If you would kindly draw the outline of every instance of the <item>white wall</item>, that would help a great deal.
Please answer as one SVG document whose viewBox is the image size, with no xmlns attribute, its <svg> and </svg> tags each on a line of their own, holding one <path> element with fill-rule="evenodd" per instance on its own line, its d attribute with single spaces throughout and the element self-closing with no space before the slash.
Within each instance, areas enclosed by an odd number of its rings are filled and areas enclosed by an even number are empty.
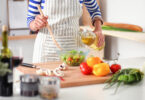
<svg viewBox="0 0 145 100">
<path fill-rule="evenodd" d="M 33 50 L 34 44 L 35 39 L 27 39 L 25 40 L 9 40 L 9 48 L 11 48 L 12 53 L 13 51 L 14 56 L 23 56 L 23 58 L 24 62 L 28 63 L 32 63 Z M 19 50 L 17 49 L 22 50 L 21 53 L 20 55 L 20 52 L 17 51 Z M 2 44 L 0 40 L 0 48 Z"/>
<path fill-rule="evenodd" d="M 110 59 L 114 58 L 113 59 L 117 57 L 117 53 L 120 53 L 120 58 L 124 58 L 122 59 L 127 58 L 141 57 L 145 57 L 145 44 L 143 43 L 138 42 L 130 40 L 119 38 L 110 36 L 106 36 L 106 41 L 105 54 L 105 58 Z"/>
<path fill-rule="evenodd" d="M 142 28 L 143 26 L 144 32 L 145 30 L 145 10 L 144 12 L 145 8 L 145 0 L 100 0 L 102 13 L 103 15 L 104 20 L 110 22 L 128 23 L 131 24 L 140 25 Z"/>
<path fill-rule="evenodd" d="M 101 7 L 101 11 L 103 16 L 104 21 L 120 23 L 125 23 L 139 25 L 144 29 L 144 33 L 145 31 L 145 0 L 100 0 Z M 105 57 L 108 58 L 116 58 L 116 55 L 118 51 L 120 54 L 120 58 L 140 57 L 145 57 L 145 44 L 130 40 L 108 36 L 107 38 L 106 36 L 106 42 Z"/>
</svg>

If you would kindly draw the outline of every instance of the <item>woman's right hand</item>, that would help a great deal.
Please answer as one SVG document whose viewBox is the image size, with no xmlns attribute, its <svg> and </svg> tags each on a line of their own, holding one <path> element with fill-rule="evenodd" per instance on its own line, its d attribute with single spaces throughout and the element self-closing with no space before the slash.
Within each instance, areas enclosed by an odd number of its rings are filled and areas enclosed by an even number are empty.
<svg viewBox="0 0 145 100">
<path fill-rule="evenodd" d="M 30 29 L 33 31 L 37 31 L 41 29 L 42 28 L 46 27 L 47 23 L 48 16 L 44 16 L 38 15 L 35 17 L 35 21 L 34 19 L 30 24 Z"/>
</svg>

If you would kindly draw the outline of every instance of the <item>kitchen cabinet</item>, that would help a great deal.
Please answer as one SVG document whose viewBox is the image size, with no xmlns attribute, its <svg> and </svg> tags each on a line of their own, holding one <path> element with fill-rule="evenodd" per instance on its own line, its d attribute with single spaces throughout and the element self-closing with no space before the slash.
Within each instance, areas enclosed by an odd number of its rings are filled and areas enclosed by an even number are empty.
<svg viewBox="0 0 145 100">
<path fill-rule="evenodd" d="M 9 18 L 8 16 L 9 20 L 8 18 L 9 22 L 9 28 L 12 29 L 28 29 L 27 25 L 26 21 L 27 23 L 27 9 L 28 5 L 27 4 L 27 0 L 8 0 L 8 12 L 9 10 L 8 14 Z"/>
</svg>

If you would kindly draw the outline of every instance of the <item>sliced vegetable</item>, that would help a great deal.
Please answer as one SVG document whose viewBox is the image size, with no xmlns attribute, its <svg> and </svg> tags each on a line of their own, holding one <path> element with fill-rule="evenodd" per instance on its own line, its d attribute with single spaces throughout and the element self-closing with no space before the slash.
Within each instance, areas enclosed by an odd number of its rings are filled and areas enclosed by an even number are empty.
<svg viewBox="0 0 145 100">
<path fill-rule="evenodd" d="M 81 62 L 83 62 L 85 58 L 85 55 L 83 51 L 79 51 L 79 52 L 75 50 L 72 50 L 67 52 L 63 54 L 62 53 L 60 57 L 62 61 L 68 65 L 73 66 L 79 66 Z"/>
</svg>

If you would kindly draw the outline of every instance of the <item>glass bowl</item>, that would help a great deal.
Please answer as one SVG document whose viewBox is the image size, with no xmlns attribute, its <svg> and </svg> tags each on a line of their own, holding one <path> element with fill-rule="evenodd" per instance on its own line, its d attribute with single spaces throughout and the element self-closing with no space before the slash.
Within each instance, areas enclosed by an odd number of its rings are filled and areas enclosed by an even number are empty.
<svg viewBox="0 0 145 100">
<path fill-rule="evenodd" d="M 89 52 L 89 50 L 85 48 L 76 48 L 78 49 L 74 49 L 69 51 L 64 51 L 62 50 L 57 52 L 59 56 L 61 61 L 62 61 L 66 64 L 70 66 L 78 66 L 84 61 L 87 56 Z"/>
</svg>

